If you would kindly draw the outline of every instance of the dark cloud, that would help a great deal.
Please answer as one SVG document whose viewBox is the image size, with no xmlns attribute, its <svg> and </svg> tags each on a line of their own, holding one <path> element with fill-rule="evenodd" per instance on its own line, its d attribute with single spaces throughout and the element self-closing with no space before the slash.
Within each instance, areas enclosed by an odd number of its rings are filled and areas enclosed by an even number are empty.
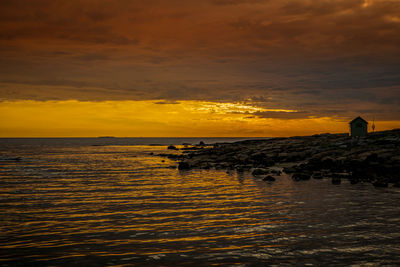
<svg viewBox="0 0 400 267">
<path fill-rule="evenodd" d="M 156 104 L 179 104 L 181 103 L 177 101 L 173 101 L 171 100 L 167 101 L 163 100 L 165 101 L 158 101 L 153 103 Z"/>
<path fill-rule="evenodd" d="M 164 104 L 180 100 L 247 101 L 268 109 L 290 109 L 299 111 L 291 113 L 275 112 L 259 113 L 259 117 L 304 118 L 311 116 L 336 116 L 350 117 L 357 113 L 378 114 L 382 118 L 400 119 L 399 103 L 400 85 L 400 5 L 398 1 L 330 0 L 313 1 L 299 0 L 282 1 L 278 0 L 211 0 L 207 1 L 117 0 L 56 1 L 44 0 L 2 0 L 0 4 L 0 99 L 35 99 L 122 100 L 165 99 Z"/>
<path fill-rule="evenodd" d="M 310 117 L 311 115 L 310 113 L 302 111 L 303 112 L 289 112 L 271 111 L 265 111 L 261 112 L 257 112 L 253 114 L 256 116 L 262 118 L 284 119 L 286 120 L 297 119 L 306 119 Z"/>
<path fill-rule="evenodd" d="M 267 0 L 211 0 L 211 3 L 218 5 L 235 5 L 250 4 L 254 4 L 265 3 L 269 1 Z"/>
</svg>

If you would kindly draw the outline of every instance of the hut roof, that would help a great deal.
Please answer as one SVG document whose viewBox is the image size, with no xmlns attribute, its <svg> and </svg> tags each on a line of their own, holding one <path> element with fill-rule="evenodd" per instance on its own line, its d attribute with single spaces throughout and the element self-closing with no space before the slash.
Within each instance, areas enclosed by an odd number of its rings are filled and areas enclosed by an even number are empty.
<svg viewBox="0 0 400 267">
<path fill-rule="evenodd" d="M 368 124 L 368 122 L 359 116 L 357 117 L 348 123 L 351 124 L 359 120 L 363 121 L 364 122 L 367 124 Z"/>
</svg>

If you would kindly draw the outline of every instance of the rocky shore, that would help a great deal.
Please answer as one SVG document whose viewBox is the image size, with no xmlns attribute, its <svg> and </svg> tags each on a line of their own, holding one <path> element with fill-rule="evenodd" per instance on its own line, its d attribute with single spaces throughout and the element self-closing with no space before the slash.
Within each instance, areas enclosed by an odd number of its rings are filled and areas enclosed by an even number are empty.
<svg viewBox="0 0 400 267">
<path fill-rule="evenodd" d="M 289 175 L 296 181 L 327 178 L 331 179 L 333 184 L 340 184 L 343 179 L 347 179 L 353 184 L 361 182 L 369 182 L 377 187 L 400 186 L 400 129 L 371 133 L 367 137 L 352 138 L 345 134 L 322 134 L 318 135 L 284 138 L 274 138 L 262 140 L 250 140 L 231 143 L 219 143 L 209 146 L 200 145 L 183 148 L 179 154 L 162 154 L 179 161 L 178 169 L 182 170 L 191 169 L 220 169 L 235 170 L 239 172 L 248 171 L 266 181 L 275 181 L 283 172 Z"/>
</svg>

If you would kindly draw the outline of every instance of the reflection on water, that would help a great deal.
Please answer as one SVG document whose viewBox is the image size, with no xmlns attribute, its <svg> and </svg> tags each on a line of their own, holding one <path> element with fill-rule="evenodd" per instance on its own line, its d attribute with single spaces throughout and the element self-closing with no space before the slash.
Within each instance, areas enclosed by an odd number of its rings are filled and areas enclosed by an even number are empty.
<svg viewBox="0 0 400 267">
<path fill-rule="evenodd" d="M 324 264 L 339 265 L 372 263 L 377 264 L 400 264 L 400 214 L 399 210 L 400 190 L 393 188 L 376 190 L 368 184 L 332 186 L 328 180 L 314 180 L 303 182 L 294 182 L 285 176 L 278 177 L 276 182 L 268 183 L 255 179 L 248 174 L 227 173 L 223 171 L 191 171 L 181 172 L 170 167 L 176 162 L 148 155 L 152 152 L 165 152 L 165 147 L 147 146 L 83 146 L 65 147 L 39 146 L 31 147 L 17 146 L 7 151 L 8 156 L 24 156 L 22 161 L 4 160 L 0 162 L 0 264 L 24 264 L 35 263 L 39 265 L 89 264 L 94 265 L 171 265 L 177 262 L 181 265 L 198 264 L 289 264 Z M 6 152 L 2 150 L 3 159 Z"/>
</svg>

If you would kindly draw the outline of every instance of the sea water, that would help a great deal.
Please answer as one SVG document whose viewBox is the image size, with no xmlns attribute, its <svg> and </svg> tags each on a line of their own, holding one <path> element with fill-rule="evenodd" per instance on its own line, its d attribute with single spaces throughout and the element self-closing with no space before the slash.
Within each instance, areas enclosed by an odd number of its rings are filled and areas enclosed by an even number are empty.
<svg viewBox="0 0 400 267">
<path fill-rule="evenodd" d="M 345 181 L 340 185 L 332 185 L 329 179 L 295 182 L 283 174 L 274 182 L 265 182 L 246 173 L 221 170 L 200 170 L 180 171 L 176 169 L 177 162 L 150 154 L 175 153 L 166 149 L 166 145 L 187 143 L 233 141 L 238 139 L 82 138 L 59 138 L 55 139 L 0 139 L 0 266 L 26 265 L 133 266 L 237 265 L 241 266 L 288 265 L 400 265 L 400 188 L 376 189 L 369 184 L 352 185 Z"/>
</svg>

